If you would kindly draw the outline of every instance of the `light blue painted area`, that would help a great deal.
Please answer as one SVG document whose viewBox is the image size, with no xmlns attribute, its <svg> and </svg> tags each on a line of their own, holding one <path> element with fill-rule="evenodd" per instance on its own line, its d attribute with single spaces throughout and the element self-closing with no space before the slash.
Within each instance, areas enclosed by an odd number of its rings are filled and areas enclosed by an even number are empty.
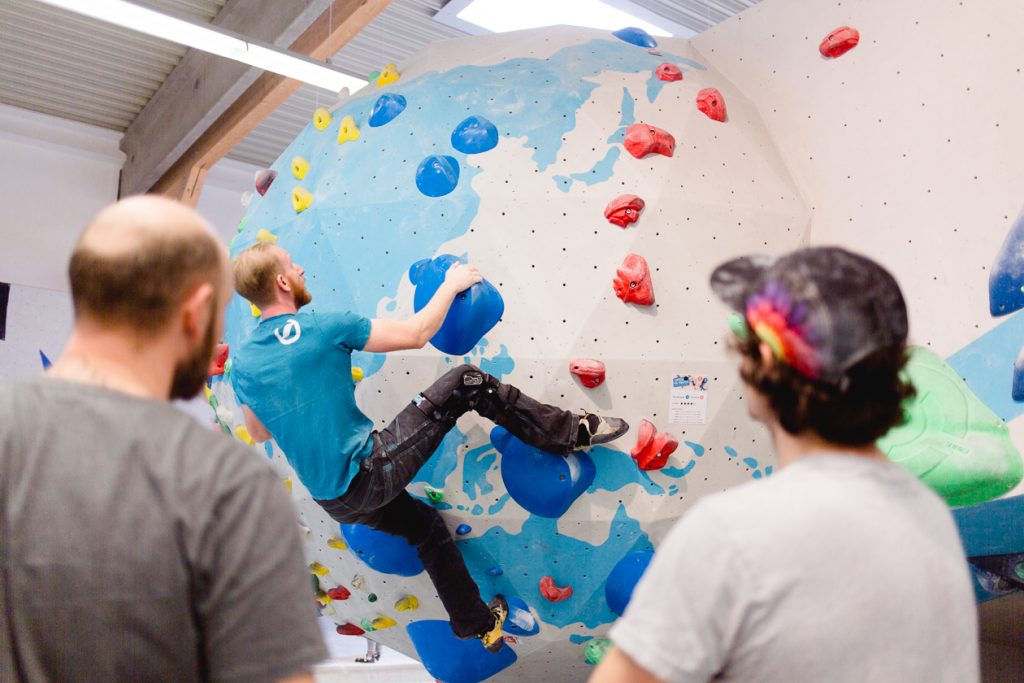
<svg viewBox="0 0 1024 683">
<path fill-rule="evenodd" d="M 668 476 L 679 478 L 686 476 L 696 465 L 696 460 L 691 459 L 685 466 L 678 468 L 674 468 L 666 467 L 661 469 L 660 472 Z"/>
<path fill-rule="evenodd" d="M 518 534 L 511 534 L 496 525 L 478 537 L 463 539 L 459 544 L 471 573 L 485 598 L 496 593 L 520 596 L 533 607 L 542 621 L 560 628 L 580 621 L 589 629 L 612 622 L 616 616 L 607 605 L 604 588 L 605 579 L 620 560 L 633 551 L 653 551 L 651 541 L 638 522 L 628 515 L 624 506 L 620 505 L 611 523 L 608 538 L 604 544 L 596 546 L 557 532 L 558 520 L 529 515 Z M 574 596 L 555 604 L 545 600 L 539 593 L 539 579 L 549 574 L 559 586 L 573 586 Z M 499 565 L 505 570 L 501 576 L 489 576 L 485 569 Z"/>
<path fill-rule="evenodd" d="M 703 456 L 705 452 L 705 448 L 701 444 L 689 441 L 682 442 L 693 452 L 695 456 L 699 457 Z"/>
<path fill-rule="evenodd" d="M 392 298 L 385 306 L 385 310 L 389 312 L 393 312 L 397 307 L 397 301 Z"/>
<path fill-rule="evenodd" d="M 626 127 L 622 127 L 613 132 L 606 141 L 606 142 L 610 144 L 623 144 L 626 132 Z"/>
<path fill-rule="evenodd" d="M 577 644 L 581 644 L 590 640 L 595 636 L 589 635 L 580 635 L 574 634 L 569 637 L 570 642 Z"/>
<path fill-rule="evenodd" d="M 648 100 L 650 103 L 654 103 L 657 97 L 668 82 L 659 79 L 655 73 L 653 73 L 649 79 L 648 78 L 646 91 Z"/>
<path fill-rule="evenodd" d="M 731 446 L 726 445 L 724 448 L 725 451 L 730 458 L 737 457 L 737 451 Z"/>
<path fill-rule="evenodd" d="M 758 462 L 756 459 L 749 457 L 744 457 L 743 460 L 744 464 L 751 468 L 758 468 Z"/>
<path fill-rule="evenodd" d="M 589 170 L 585 172 L 571 174 L 572 178 L 589 186 L 606 181 L 611 178 L 614 172 L 614 167 L 621 154 L 621 149 L 618 147 L 613 147 L 609 149 L 604 158 L 599 161 Z"/>
<path fill-rule="evenodd" d="M 479 516 L 483 514 L 484 509 L 482 505 L 476 503 L 470 512 L 473 516 Z"/>
<path fill-rule="evenodd" d="M 493 491 L 493 485 L 487 481 L 486 474 L 497 457 L 497 453 L 491 443 L 486 443 L 481 446 L 467 451 L 464 456 L 463 467 L 463 490 L 470 500 L 476 500 L 478 495 L 484 495 Z"/>
<path fill-rule="evenodd" d="M 274 455 L 273 445 L 273 441 L 265 441 L 264 444 L 264 449 L 267 457 L 272 459 Z"/>
<path fill-rule="evenodd" d="M 1012 398 L 1013 369 L 1015 361 L 1024 340 L 1024 314 L 1016 312 L 999 325 L 966 346 L 948 359 L 949 364 L 963 377 L 970 389 L 991 409 L 1002 418 L 1008 421 L 1024 413 L 1024 402 L 1015 402 Z"/>
<path fill-rule="evenodd" d="M 467 436 L 457 428 L 453 428 L 445 437 L 434 453 L 419 471 L 412 481 L 424 483 L 436 489 L 443 489 L 447 479 L 457 468 L 459 448 L 467 442 Z"/>
<path fill-rule="evenodd" d="M 567 193 L 570 190 L 573 183 L 572 179 L 568 177 L 559 175 L 554 175 L 553 179 L 557 188 L 563 192 Z"/>
<path fill-rule="evenodd" d="M 493 376 L 500 381 L 506 375 L 512 372 L 515 367 L 515 362 L 510 355 L 506 345 L 501 344 L 499 351 L 496 355 L 491 358 L 481 358 L 480 363 L 480 368 L 485 372 Z"/>
<path fill-rule="evenodd" d="M 668 491 L 668 495 L 672 496 L 676 495 L 679 491 L 679 487 L 674 484 L 669 487 Z"/>
<path fill-rule="evenodd" d="M 621 117 L 619 125 L 625 127 L 635 123 L 635 101 L 632 95 L 628 89 L 624 87 L 621 105 Z"/>
<path fill-rule="evenodd" d="M 654 482 L 646 472 L 638 468 L 636 462 L 628 454 L 602 446 L 590 449 L 588 452 L 596 467 L 597 473 L 593 482 L 587 490 L 587 493 L 595 493 L 602 490 L 607 491 L 616 491 L 629 484 L 638 484 L 650 495 L 661 495 L 665 493 L 665 489 Z"/>
<path fill-rule="evenodd" d="M 489 515 L 493 515 L 502 510 L 505 506 L 511 499 L 510 495 L 506 493 L 494 504 L 489 507 L 487 511 Z"/>
</svg>

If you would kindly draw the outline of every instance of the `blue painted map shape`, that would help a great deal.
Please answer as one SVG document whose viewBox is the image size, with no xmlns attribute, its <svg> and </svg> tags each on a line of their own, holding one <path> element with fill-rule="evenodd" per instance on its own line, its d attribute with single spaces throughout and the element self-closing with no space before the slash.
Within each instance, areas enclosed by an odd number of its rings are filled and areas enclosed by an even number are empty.
<svg viewBox="0 0 1024 683">
<path fill-rule="evenodd" d="M 498 290 L 486 279 L 456 297 L 441 327 L 430 341 L 435 348 L 449 355 L 463 355 L 475 348 L 480 340 L 500 319 L 504 311 L 504 302 Z M 414 310 L 418 312 L 426 306 L 444 281 L 447 270 L 461 259 L 452 255 L 445 254 L 432 259 L 423 259 L 413 264 L 409 270 L 409 278 L 415 287 Z"/>
<path fill-rule="evenodd" d="M 496 126 L 490 121 L 482 116 L 476 115 L 467 118 L 458 124 L 451 135 L 451 144 L 457 150 L 466 154 L 473 154 L 485 152 L 495 148 L 498 143 L 498 132 Z"/>
<path fill-rule="evenodd" d="M 646 570 L 653 556 L 653 552 L 647 551 L 637 551 L 629 554 L 619 561 L 608 576 L 605 588 L 605 594 L 610 610 L 619 615 L 623 614 L 631 598 L 634 588 Z"/>
<path fill-rule="evenodd" d="M 390 93 L 385 93 L 380 96 L 375 103 L 371 111 L 368 124 L 372 127 L 379 127 L 388 123 L 394 119 L 406 109 L 407 101 L 405 97 L 401 95 Z"/>
<path fill-rule="evenodd" d="M 614 36 L 626 42 L 640 47 L 653 48 L 657 46 L 657 41 L 648 33 L 642 29 L 634 27 L 627 27 L 613 32 Z"/>
<path fill-rule="evenodd" d="M 993 316 L 1006 315 L 1024 307 L 1024 245 L 1024 212 L 1022 212 L 1015 221 L 998 254 L 989 277 L 989 293 L 990 311 Z"/>
<path fill-rule="evenodd" d="M 518 439 L 502 427 L 495 427 L 490 434 L 491 441 L 502 456 L 500 469 L 502 478 L 509 495 L 523 508 L 536 515 L 548 518 L 558 518 L 568 510 L 576 499 L 588 489 L 596 477 L 596 468 L 592 459 L 585 453 L 580 452 L 562 456 L 553 454 L 531 446 Z"/>
<path fill-rule="evenodd" d="M 509 607 L 509 611 L 507 619 L 503 628 L 507 633 L 518 636 L 531 636 L 536 635 L 539 631 L 539 625 L 536 619 L 530 611 L 529 607 L 525 601 L 516 596 L 506 596 L 506 601 Z"/>
<path fill-rule="evenodd" d="M 457 186 L 460 174 L 458 161 L 454 157 L 443 155 L 430 155 L 423 160 L 416 171 L 416 184 L 421 193 L 429 197 L 439 197 L 451 193 Z"/>
<path fill-rule="evenodd" d="M 407 626 L 407 632 L 424 666 L 431 676 L 445 683 L 480 683 L 517 662 L 517 656 L 511 647 L 504 647 L 496 653 L 487 652 L 480 639 L 459 640 L 453 633 L 449 621 L 425 620 L 411 623 Z"/>
<path fill-rule="evenodd" d="M 408 543 L 404 538 L 373 529 L 368 526 L 360 524 L 340 524 L 340 530 L 351 550 L 366 564 L 378 572 L 403 576 L 414 576 L 425 571 L 415 547 Z"/>
</svg>

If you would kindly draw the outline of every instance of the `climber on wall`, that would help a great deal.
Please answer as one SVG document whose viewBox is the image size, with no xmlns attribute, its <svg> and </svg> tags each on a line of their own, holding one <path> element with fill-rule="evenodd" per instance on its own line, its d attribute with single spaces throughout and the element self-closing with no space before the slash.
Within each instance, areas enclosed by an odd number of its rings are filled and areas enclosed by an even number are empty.
<svg viewBox="0 0 1024 683">
<path fill-rule="evenodd" d="M 735 343 L 750 416 L 768 428 L 782 470 L 771 477 L 704 498 L 671 529 L 635 590 L 625 614 L 610 632 L 614 645 L 590 679 L 590 683 L 829 681 L 833 682 L 978 681 L 977 615 L 970 576 L 955 522 L 943 501 L 909 472 L 888 460 L 875 441 L 904 420 L 903 401 L 915 391 L 901 372 L 907 359 L 908 320 L 904 299 L 894 278 L 877 263 L 837 247 L 801 249 L 778 259 L 744 257 L 721 264 L 711 276 L 711 290 L 743 317 L 742 338 Z"/>
<path fill-rule="evenodd" d="M 623 419 L 574 413 L 540 403 L 469 364 L 454 368 L 413 399 L 386 428 L 378 431 L 356 405 L 351 368 L 351 351 L 384 352 L 423 348 L 441 326 L 456 295 L 483 280 L 474 266 L 455 264 L 447 271 L 445 280 L 427 306 L 407 320 L 368 319 L 350 312 L 299 312 L 313 298 L 305 286 L 304 271 L 285 250 L 269 243 L 256 243 L 237 256 L 233 263 L 236 290 L 263 311 L 260 324 L 234 355 L 231 378 L 251 436 L 261 442 L 273 438 L 315 500 L 337 522 L 363 524 L 407 539 L 415 547 L 450 618 L 452 630 L 460 638 L 481 638 L 487 650 L 498 651 L 503 644 L 502 627 L 509 608 L 500 594 L 485 605 L 442 518 L 434 508 L 412 497 L 405 489 L 461 415 L 471 410 L 499 424 L 526 443 L 560 455 L 614 440 L 629 430 Z"/>
</svg>

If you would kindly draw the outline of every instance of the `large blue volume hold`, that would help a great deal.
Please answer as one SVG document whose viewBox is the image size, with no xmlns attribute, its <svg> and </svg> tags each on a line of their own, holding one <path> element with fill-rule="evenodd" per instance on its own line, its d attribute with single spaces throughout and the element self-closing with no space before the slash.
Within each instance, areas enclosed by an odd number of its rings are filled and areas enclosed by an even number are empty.
<svg viewBox="0 0 1024 683">
<path fill-rule="evenodd" d="M 649 48 L 653 48 L 657 46 L 657 42 L 652 36 L 642 29 L 634 27 L 627 27 L 613 32 L 614 36 L 626 42 L 642 47 Z"/>
<path fill-rule="evenodd" d="M 480 683 L 514 664 L 518 657 L 512 647 L 503 647 L 496 653 L 488 652 L 479 638 L 460 640 L 454 634 L 448 621 L 425 620 L 411 623 L 407 626 L 407 632 L 425 668 L 436 679 L 445 683 Z"/>
<path fill-rule="evenodd" d="M 340 524 L 340 530 L 351 550 L 366 564 L 378 572 L 403 576 L 415 576 L 425 570 L 415 548 L 402 537 L 389 534 L 361 524 Z"/>
<path fill-rule="evenodd" d="M 548 518 L 557 518 L 563 515 L 578 497 L 588 489 L 596 477 L 596 466 L 588 454 L 579 452 L 563 456 L 550 453 L 526 444 L 501 427 L 495 427 L 490 434 L 491 441 L 502 456 L 500 470 L 507 492 L 516 503 L 535 515 Z"/>
<path fill-rule="evenodd" d="M 504 302 L 498 290 L 486 279 L 457 295 L 441 327 L 430 341 L 435 348 L 449 355 L 463 355 L 472 350 L 480 340 L 500 319 L 504 311 Z M 425 307 L 443 283 L 448 269 L 454 264 L 460 262 L 460 258 L 446 253 L 433 259 L 424 259 L 413 264 L 409 271 L 409 277 L 415 287 L 414 308 L 417 312 Z"/>
<path fill-rule="evenodd" d="M 482 153 L 493 149 L 498 144 L 498 132 L 496 126 L 487 119 L 478 115 L 467 118 L 457 125 L 451 136 L 451 144 L 457 150 L 466 154 Z"/>
<path fill-rule="evenodd" d="M 452 156 L 431 155 L 424 159 L 419 166 L 416 173 L 416 184 L 421 193 L 430 197 L 438 197 L 446 195 L 453 191 L 458 183 L 460 171 L 458 161 Z"/>
<path fill-rule="evenodd" d="M 371 111 L 368 124 L 372 127 L 380 127 L 390 122 L 403 112 L 407 106 L 407 99 L 402 95 L 386 93 L 381 95 L 375 103 Z"/>
<path fill-rule="evenodd" d="M 1024 212 L 1022 212 L 1015 221 L 998 254 L 989 277 L 989 289 L 990 311 L 993 316 L 1007 315 L 1024 307 Z"/>
<path fill-rule="evenodd" d="M 505 631 L 510 634 L 520 636 L 531 636 L 536 635 L 539 631 L 539 625 L 534 617 L 525 601 L 516 596 L 506 596 L 506 600 L 509 610 L 504 627 Z"/>
<path fill-rule="evenodd" d="M 619 616 L 623 614 L 631 598 L 633 591 L 653 557 L 653 553 L 649 551 L 636 551 L 628 554 L 617 563 L 610 573 L 606 581 L 605 590 L 606 600 L 610 609 Z"/>
</svg>

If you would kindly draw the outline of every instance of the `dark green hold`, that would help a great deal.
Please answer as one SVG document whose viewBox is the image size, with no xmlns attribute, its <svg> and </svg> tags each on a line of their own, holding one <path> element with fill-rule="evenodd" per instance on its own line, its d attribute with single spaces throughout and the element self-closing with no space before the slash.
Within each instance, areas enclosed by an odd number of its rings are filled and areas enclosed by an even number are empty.
<svg viewBox="0 0 1024 683">
<path fill-rule="evenodd" d="M 596 638 L 586 643 L 584 654 L 585 660 L 588 664 L 597 665 L 604 657 L 612 645 L 612 640 L 605 638 Z"/>
<path fill-rule="evenodd" d="M 374 593 L 370 593 L 367 598 L 370 603 L 374 603 L 378 600 L 378 596 Z"/>
</svg>

